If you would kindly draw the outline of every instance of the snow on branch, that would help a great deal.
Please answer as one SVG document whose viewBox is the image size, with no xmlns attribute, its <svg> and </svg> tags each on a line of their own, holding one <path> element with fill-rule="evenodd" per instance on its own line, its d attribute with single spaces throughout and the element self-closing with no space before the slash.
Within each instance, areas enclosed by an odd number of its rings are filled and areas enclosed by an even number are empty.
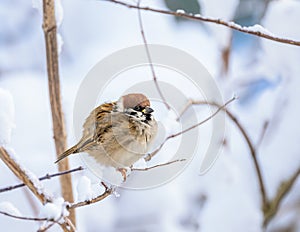
<svg viewBox="0 0 300 232">
<path fill-rule="evenodd" d="M 43 0 L 43 27 L 45 39 L 46 51 L 47 68 L 48 82 L 50 101 L 51 108 L 54 139 L 57 157 L 66 150 L 67 146 L 65 125 L 61 99 L 60 81 L 59 72 L 58 52 L 57 31 L 57 25 L 55 11 L 55 6 L 59 2 L 52 0 Z M 61 175 L 60 180 L 62 194 L 65 200 L 71 202 L 73 201 L 72 182 L 72 178 L 68 175 Z M 68 159 L 64 159 L 63 161 L 58 164 L 59 171 L 64 171 L 69 169 Z M 75 212 L 71 211 L 70 214 L 70 218 L 74 226 L 76 221 Z"/>
<path fill-rule="evenodd" d="M 53 200 L 51 196 L 50 196 L 44 191 L 43 186 L 39 180 L 33 173 L 28 170 L 27 170 L 18 163 L 11 153 L 13 152 L 8 152 L 5 148 L 1 147 L 0 148 L 0 158 L 15 175 L 23 182 L 40 201 L 42 204 L 46 204 L 52 202 Z M 59 223 L 59 224 L 63 230 L 64 231 L 75 231 L 72 226 L 72 224 L 66 216 L 63 223 Z M 10 215 L 4 214 L 8 217 Z M 52 224 L 56 223 L 57 222 L 53 222 Z"/>
<path fill-rule="evenodd" d="M 62 199 L 59 204 L 52 203 L 48 203 L 42 208 L 42 212 L 40 217 L 35 217 L 25 216 L 21 215 L 21 214 L 18 209 L 15 208 L 10 202 L 6 202 L 0 203 L 0 214 L 9 217 L 20 220 L 33 221 L 44 222 L 38 230 L 38 232 L 46 231 L 47 230 L 55 224 L 60 224 L 62 219 L 68 215 L 68 211 L 66 209 L 65 204 Z"/>
<path fill-rule="evenodd" d="M 24 168 L 19 164 L 18 163 L 8 151 L 2 147 L 0 147 L 0 158 L 21 181 L 28 187 L 31 191 L 43 204 L 51 201 L 51 197 L 43 191 L 43 187 L 40 181 L 29 171 Z"/>
<path fill-rule="evenodd" d="M 73 209 L 84 206 L 88 205 L 101 201 L 107 197 L 114 193 L 114 189 L 111 187 L 109 187 L 103 182 L 100 183 L 104 186 L 105 190 L 101 195 L 99 195 L 96 197 L 89 200 L 86 200 L 75 203 L 70 203 L 72 204 L 67 205 L 67 209 Z"/>
<path fill-rule="evenodd" d="M 117 0 L 103 0 L 105 1 L 115 3 L 129 8 L 153 12 L 167 15 L 171 15 L 188 19 L 206 22 L 213 23 L 220 25 L 245 33 L 260 37 L 281 43 L 293 45 L 298 46 L 300 46 L 300 41 L 287 38 L 280 37 L 275 35 L 260 25 L 256 25 L 248 27 L 244 27 L 236 23 L 232 22 L 228 22 L 224 20 L 216 18 L 208 17 L 204 16 L 200 14 L 194 14 L 186 13 L 185 11 L 181 10 L 179 10 L 175 11 L 177 12 L 160 9 L 150 7 L 146 6 L 141 6 L 132 4 Z"/>
</svg>

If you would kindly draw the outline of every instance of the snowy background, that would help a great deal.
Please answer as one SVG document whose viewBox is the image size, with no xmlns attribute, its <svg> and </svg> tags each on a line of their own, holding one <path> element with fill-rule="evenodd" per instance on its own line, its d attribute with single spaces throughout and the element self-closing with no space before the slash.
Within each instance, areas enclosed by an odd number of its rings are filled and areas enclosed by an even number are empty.
<svg viewBox="0 0 300 232">
<path fill-rule="evenodd" d="M 300 116 L 299 100 L 300 48 L 263 39 L 229 30 L 221 26 L 184 20 L 143 11 L 144 26 L 149 43 L 168 45 L 184 50 L 199 60 L 215 78 L 225 99 L 229 99 L 235 92 L 240 98 L 229 107 L 249 133 L 254 144 L 260 143 L 260 136 L 266 121 L 269 125 L 262 142 L 257 149 L 268 196 L 273 198 L 281 182 L 289 178 L 300 166 L 299 120 Z M 255 171 L 249 151 L 240 133 L 231 121 L 226 121 L 226 142 L 218 159 L 212 169 L 203 176 L 199 175 L 200 159 L 202 151 L 200 146 L 199 153 L 184 172 L 171 182 L 157 188 L 140 191 L 117 190 L 120 196 L 112 196 L 99 203 L 77 209 L 78 231 L 132 232 L 137 231 L 200 231 L 209 232 L 220 231 L 229 232 L 242 231 L 257 232 L 262 231 L 263 216 L 260 203 L 260 194 Z M 56 172 L 54 143 L 52 137 L 52 125 L 47 84 L 44 41 L 41 15 L 37 9 L 41 7 L 39 1 L 1 0 L 0 7 L 0 142 L 14 150 L 19 161 L 38 176 Z M 68 142 L 72 145 L 75 141 L 72 122 L 73 107 L 77 90 L 86 73 L 101 59 L 120 49 L 142 43 L 136 11 L 102 1 L 64 0 L 58 9 L 60 56 L 60 68 L 63 106 L 68 130 Z M 258 23 L 276 35 L 300 40 L 300 2 L 295 0 L 262 1 L 256 0 L 229 0 L 199 0 L 188 6 L 186 11 L 237 22 L 248 27 Z M 268 231 L 300 231 L 300 181 L 298 180 L 283 202 L 279 211 L 268 227 Z M 47 212 L 27 189 L 24 188 L 0 194 L 0 209 L 19 215 L 43 216 Z M 73 175 L 75 196 L 78 200 L 92 197 L 92 191 L 99 191 L 96 178 L 87 170 Z M 37 222 L 21 221 L 0 215 L 0 225 L 10 231 L 34 231 L 38 229 Z M 19 182 L 1 161 L 0 188 Z M 159 8 L 176 7 L 175 1 L 144 0 L 143 4 Z M 57 197 L 61 196 L 57 179 L 44 182 L 46 190 L 50 190 Z M 226 74 L 222 54 L 230 46 L 229 62 Z M 77 156 L 70 159 L 72 168 L 83 164 Z M 203 139 L 199 144 L 205 143 L 207 125 L 199 129 Z M 203 114 L 203 108 L 195 107 L 196 113 Z M 51 231 L 59 231 L 60 227 L 54 227 Z"/>
</svg>

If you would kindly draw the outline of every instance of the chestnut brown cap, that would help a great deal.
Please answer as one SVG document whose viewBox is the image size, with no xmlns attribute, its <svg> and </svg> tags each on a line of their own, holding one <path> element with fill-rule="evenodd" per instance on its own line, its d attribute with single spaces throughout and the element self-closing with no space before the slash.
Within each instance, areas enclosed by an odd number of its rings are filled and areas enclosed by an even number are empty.
<svg viewBox="0 0 300 232">
<path fill-rule="evenodd" d="M 129 94 L 122 96 L 120 100 L 121 100 L 125 109 L 129 108 L 133 108 L 137 106 L 145 107 L 150 106 L 150 102 L 146 96 L 142 94 L 138 93 L 131 93 L 133 94 Z"/>
</svg>

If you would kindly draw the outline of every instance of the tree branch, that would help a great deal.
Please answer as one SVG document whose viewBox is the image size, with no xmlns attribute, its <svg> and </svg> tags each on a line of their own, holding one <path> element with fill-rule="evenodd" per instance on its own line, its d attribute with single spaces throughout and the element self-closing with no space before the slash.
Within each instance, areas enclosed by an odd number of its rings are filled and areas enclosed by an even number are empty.
<svg viewBox="0 0 300 232">
<path fill-rule="evenodd" d="M 36 185 L 28 175 L 28 171 L 21 167 L 9 154 L 3 147 L 0 147 L 0 157 L 2 160 L 16 176 L 17 177 L 24 183 L 39 200 L 44 204 L 47 202 L 51 202 L 51 199 L 41 191 L 40 192 L 38 188 Z"/>
<path fill-rule="evenodd" d="M 109 188 L 107 185 L 102 182 L 102 184 L 105 188 L 105 189 L 104 193 L 98 196 L 97 197 L 90 200 L 82 201 L 83 202 L 72 203 L 66 207 L 68 208 L 66 209 L 73 209 L 84 206 L 92 204 L 100 201 L 111 195 L 113 192 L 114 191 L 113 188 Z"/>
<path fill-rule="evenodd" d="M 284 198 L 288 193 L 290 190 L 294 185 L 297 179 L 300 175 L 300 168 L 298 168 L 294 174 L 287 180 L 281 183 L 280 187 L 279 187 L 275 196 L 270 202 L 268 210 L 267 209 L 264 213 L 264 226 L 266 227 L 270 221 L 276 214 Z"/>
<path fill-rule="evenodd" d="M 48 218 L 43 218 L 27 217 L 14 215 L 3 211 L 0 211 L 0 214 L 10 217 L 17 219 L 23 220 L 36 221 L 46 221 L 47 219 Z"/>
<path fill-rule="evenodd" d="M 262 175 L 261 169 L 257 159 L 257 155 L 255 147 L 248 134 L 244 128 L 235 116 L 226 108 L 225 107 L 221 108 L 219 104 L 212 102 L 201 101 L 197 101 L 189 100 L 188 104 L 185 106 L 183 111 L 181 112 L 180 117 L 181 117 L 188 108 L 193 105 L 210 105 L 216 107 L 219 109 L 224 111 L 235 125 L 236 125 L 243 137 L 250 151 L 250 152 L 255 169 L 257 175 L 259 187 L 260 189 L 262 201 L 262 210 L 264 211 L 269 208 L 269 204 L 266 193 L 264 181 Z"/>
<path fill-rule="evenodd" d="M 53 222 L 47 225 L 48 226 L 43 225 L 39 228 L 37 232 L 44 232 L 51 228 L 56 222 Z"/>
<path fill-rule="evenodd" d="M 167 15 L 171 15 L 184 18 L 193 20 L 200 21 L 222 25 L 231 29 L 256 36 L 270 40 L 282 43 L 291 45 L 300 46 L 300 41 L 280 37 L 273 35 L 273 34 L 260 31 L 247 27 L 243 27 L 240 25 L 233 22 L 228 22 L 221 19 L 214 18 L 202 16 L 203 15 L 197 14 L 195 15 L 182 12 L 176 12 L 148 7 L 144 7 L 135 5 L 117 0 L 102 0 L 105 1 L 115 3 L 129 8 L 136 9 L 158 13 Z"/>
<path fill-rule="evenodd" d="M 80 166 L 80 167 L 66 171 L 61 172 L 52 174 L 47 174 L 44 176 L 39 178 L 40 181 L 47 180 L 51 179 L 51 178 L 59 176 L 68 174 L 74 172 L 78 171 L 83 170 L 83 167 Z M 0 193 L 12 190 L 26 186 L 23 182 L 22 184 L 18 184 L 13 186 L 10 186 L 0 189 Z"/>
<path fill-rule="evenodd" d="M 147 56 L 152 74 L 154 83 L 159 94 L 164 104 L 169 111 L 171 109 L 164 96 L 162 92 L 158 83 L 157 77 L 155 72 L 152 60 L 149 49 L 145 34 L 143 26 L 142 18 L 140 10 L 139 10 L 138 11 L 138 18 L 140 29 L 141 34 L 145 48 Z M 140 0 L 138 0 L 137 6 L 138 8 L 139 9 L 140 5 Z"/>
<path fill-rule="evenodd" d="M 43 0 L 43 27 L 45 38 L 46 48 L 47 64 L 48 80 L 50 100 L 52 115 L 53 128 L 56 151 L 57 157 L 66 150 L 66 136 L 63 113 L 62 110 L 60 90 L 59 69 L 58 59 L 57 36 L 57 31 L 55 15 L 55 6 L 54 0 Z M 72 202 L 73 200 L 72 183 L 71 176 L 67 175 L 60 176 L 60 181 L 63 198 L 67 201 Z M 59 171 L 69 170 L 68 158 L 64 160 L 58 164 Z M 70 210 L 70 218 L 74 225 L 76 223 L 75 212 Z"/>
<path fill-rule="evenodd" d="M 223 105 L 221 106 L 217 106 L 219 107 L 215 112 L 205 119 L 198 123 L 194 125 L 193 125 L 186 129 L 174 134 L 170 135 L 167 137 L 165 139 L 157 149 L 150 153 L 144 158 L 146 162 L 147 161 L 150 161 L 162 148 L 167 141 L 172 138 L 176 137 L 185 133 L 205 123 L 210 120 L 215 116 L 222 110 L 225 110 L 227 105 L 237 99 L 234 97 L 228 101 Z M 185 107 L 186 111 L 188 108 L 189 107 Z M 182 112 L 181 114 L 183 114 Z"/>
<path fill-rule="evenodd" d="M 131 171 L 146 171 L 160 167 L 167 166 L 174 163 L 186 161 L 186 159 L 179 159 L 171 161 L 164 163 L 155 165 L 150 167 L 142 168 L 131 168 Z"/>
<path fill-rule="evenodd" d="M 43 204 L 47 203 L 52 201 L 52 199 L 41 191 L 38 187 L 36 182 L 34 183 L 30 177 L 28 175 L 29 171 L 26 170 L 19 165 L 9 154 L 3 147 L 0 147 L 0 157 L 2 160 L 10 169 L 16 176 L 16 177 L 20 179 Z M 66 223 L 62 223 L 64 224 L 60 224 L 61 228 L 62 228 L 64 232 L 71 231 Z M 39 180 L 34 180 L 37 181 Z"/>
</svg>

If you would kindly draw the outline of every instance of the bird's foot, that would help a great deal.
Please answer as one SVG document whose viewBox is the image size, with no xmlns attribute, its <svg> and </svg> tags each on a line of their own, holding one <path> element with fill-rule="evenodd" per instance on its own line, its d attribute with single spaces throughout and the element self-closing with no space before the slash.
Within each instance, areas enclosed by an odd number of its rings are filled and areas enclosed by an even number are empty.
<svg viewBox="0 0 300 232">
<path fill-rule="evenodd" d="M 119 171 L 121 174 L 123 178 L 123 182 L 125 182 L 127 179 L 127 169 L 125 168 L 118 168 L 117 171 Z"/>
</svg>

